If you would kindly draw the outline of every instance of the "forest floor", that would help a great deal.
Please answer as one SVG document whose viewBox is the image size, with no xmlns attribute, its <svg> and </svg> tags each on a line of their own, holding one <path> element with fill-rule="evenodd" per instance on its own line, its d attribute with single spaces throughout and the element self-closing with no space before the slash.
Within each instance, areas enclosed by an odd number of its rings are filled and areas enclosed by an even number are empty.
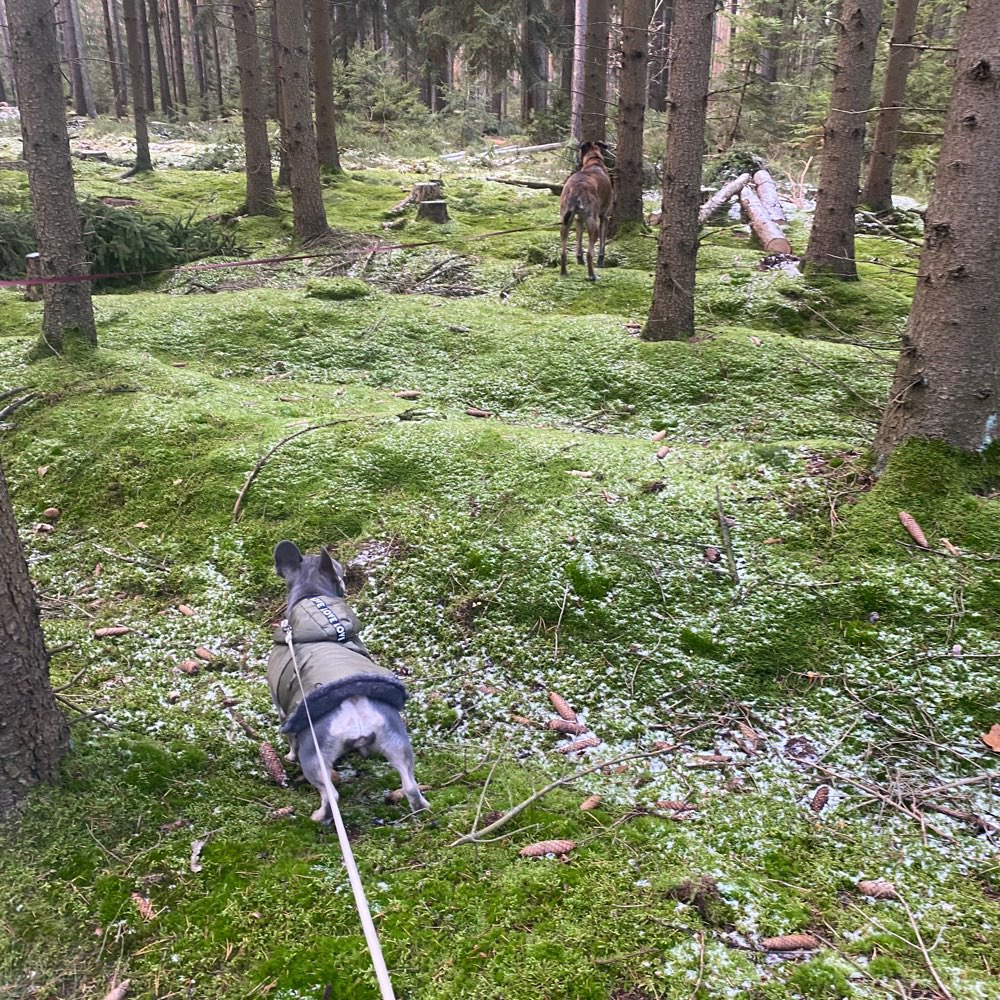
<svg viewBox="0 0 1000 1000">
<path fill-rule="evenodd" d="M 226 698 L 261 737 L 279 743 L 263 671 L 284 594 L 270 557 L 278 539 L 339 552 L 372 653 L 405 676 L 412 697 L 405 713 L 433 814 L 411 817 L 383 797 L 399 783 L 381 760 L 351 762 L 340 799 L 398 994 L 416 1000 L 708 1000 L 712 998 L 996 998 L 1000 941 L 997 758 L 980 738 L 1000 721 L 996 680 L 1000 658 L 1000 454 L 969 460 L 925 444 L 902 449 L 876 484 L 869 451 L 913 289 L 913 248 L 887 238 L 859 236 L 860 283 L 823 284 L 756 270 L 761 253 L 732 221 L 706 230 L 698 276 L 698 337 L 690 343 L 643 344 L 636 335 L 648 308 L 656 240 L 634 230 L 613 242 L 596 286 L 577 265 L 560 280 L 554 197 L 485 180 L 504 164 L 455 165 L 444 174 L 451 223 L 385 229 L 386 212 L 435 162 L 371 168 L 347 158 L 348 175 L 326 181 L 328 216 L 339 234 L 314 259 L 228 270 L 178 272 L 140 289 L 96 296 L 100 350 L 29 362 L 41 307 L 0 291 L 0 392 L 21 386 L 38 395 L 7 418 L 0 444 L 74 738 L 59 787 L 39 789 L 0 849 L 0 997 L 102 998 L 115 977 L 131 979 L 131 997 L 373 998 L 377 991 L 334 835 L 308 818 L 318 801 L 311 786 L 270 784 L 252 740 L 220 703 Z M 112 164 L 80 163 L 80 195 L 137 199 L 141 211 L 208 215 L 235 210 L 242 198 L 241 174 L 169 169 L 123 183 Z M 592 772 L 549 793 L 482 844 L 450 845 L 560 775 L 660 749 Z M 245 252 L 257 258 L 290 250 L 287 201 L 282 219 L 233 222 Z M 574 754 L 559 753 L 573 738 L 547 730 L 550 690 L 565 697 L 600 744 Z M 554 837 L 578 842 L 565 857 L 520 858 L 522 846 Z M 234 522 L 236 496 L 264 452 L 294 432 L 326 423 L 291 440 L 261 467 Z M 558 161 L 507 164 L 510 174 L 560 180 Z M 905 508 L 922 524 L 933 550 L 916 549 L 897 518 Z M 814 948 L 775 952 L 761 942 L 782 935 L 812 935 Z M 24 173 L 1 172 L 0 200 L 24 200 Z M 896 887 L 891 899 L 864 895 L 857 883 L 882 879 Z M 32 531 L 50 505 L 62 511 L 53 532 Z M 718 521 L 721 508 L 731 535 L 731 568 Z"/>
</svg>

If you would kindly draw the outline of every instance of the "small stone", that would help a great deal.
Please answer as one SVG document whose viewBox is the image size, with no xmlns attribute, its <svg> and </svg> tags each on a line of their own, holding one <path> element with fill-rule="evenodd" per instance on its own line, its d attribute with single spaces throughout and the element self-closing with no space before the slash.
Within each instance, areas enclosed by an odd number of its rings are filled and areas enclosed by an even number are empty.
<svg viewBox="0 0 1000 1000">
<path fill-rule="evenodd" d="M 175 690 L 169 692 L 167 696 L 167 700 L 169 704 L 176 704 L 180 699 L 181 695 L 179 691 Z"/>
<path fill-rule="evenodd" d="M 55 521 L 59 519 L 61 515 L 60 509 L 56 507 L 48 507 L 43 512 L 43 517 L 50 521 Z"/>
<path fill-rule="evenodd" d="M 201 669 L 201 665 L 197 660 L 189 659 L 183 659 L 178 665 L 178 669 L 183 673 L 190 675 L 197 674 Z"/>
<path fill-rule="evenodd" d="M 185 604 L 180 604 L 177 608 L 178 612 L 186 617 L 190 617 L 195 615 L 195 611 L 189 606 Z"/>
</svg>

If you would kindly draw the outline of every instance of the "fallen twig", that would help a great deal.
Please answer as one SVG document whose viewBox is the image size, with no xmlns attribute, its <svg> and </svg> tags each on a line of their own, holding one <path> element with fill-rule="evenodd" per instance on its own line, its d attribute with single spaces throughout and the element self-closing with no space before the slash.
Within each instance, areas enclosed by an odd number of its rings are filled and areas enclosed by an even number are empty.
<svg viewBox="0 0 1000 1000">
<path fill-rule="evenodd" d="M 718 487 L 716 487 L 717 515 L 729 573 L 734 583 L 738 585 L 740 581 L 737 569 L 728 523 L 722 506 L 721 495 Z"/>
<path fill-rule="evenodd" d="M 928 951 L 923 941 L 921 933 L 910 908 L 904 897 L 897 893 L 897 897 L 906 912 L 908 919 L 915 936 L 918 948 L 923 956 L 925 963 L 941 994 L 945 1000 L 955 1000 L 952 994 L 946 987 L 932 962 Z"/>
<path fill-rule="evenodd" d="M 0 421 L 4 420 L 16 410 L 22 406 L 30 402 L 37 397 L 38 393 L 30 393 L 22 397 L 15 399 L 0 411 Z"/>
<path fill-rule="evenodd" d="M 574 781 L 604 768 L 628 761 L 648 758 L 662 755 L 680 748 L 682 743 L 678 742 L 653 751 L 622 755 L 616 758 L 603 761 L 555 780 L 537 791 L 517 805 L 506 812 L 493 823 L 479 831 L 475 830 L 458 838 L 448 846 L 454 847 L 479 840 L 483 835 L 492 833 L 502 827 L 534 803 L 556 788 Z"/>
<path fill-rule="evenodd" d="M 309 432 L 351 422 L 350 418 L 345 418 L 306 427 L 284 438 L 278 442 L 261 457 L 249 474 L 238 496 L 232 512 L 232 519 L 235 524 L 239 519 L 241 508 L 247 493 L 252 484 L 268 459 L 287 443 L 296 438 Z"/>
</svg>

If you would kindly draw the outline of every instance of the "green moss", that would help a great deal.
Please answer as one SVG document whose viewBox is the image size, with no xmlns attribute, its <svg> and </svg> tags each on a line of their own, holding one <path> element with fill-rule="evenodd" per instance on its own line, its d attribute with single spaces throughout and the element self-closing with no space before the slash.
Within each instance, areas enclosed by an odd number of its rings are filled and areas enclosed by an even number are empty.
<svg viewBox="0 0 1000 1000">
<path fill-rule="evenodd" d="M 341 301 L 366 298 L 373 294 L 373 289 L 363 281 L 345 278 L 310 279 L 305 286 L 305 293 L 307 297 L 335 301 Z"/>
<path fill-rule="evenodd" d="M 804 997 L 813 998 L 834 998 L 838 1000 L 852 996 L 854 992 L 843 971 L 823 961 L 813 960 L 804 964 L 792 972 L 787 982 Z"/>
</svg>

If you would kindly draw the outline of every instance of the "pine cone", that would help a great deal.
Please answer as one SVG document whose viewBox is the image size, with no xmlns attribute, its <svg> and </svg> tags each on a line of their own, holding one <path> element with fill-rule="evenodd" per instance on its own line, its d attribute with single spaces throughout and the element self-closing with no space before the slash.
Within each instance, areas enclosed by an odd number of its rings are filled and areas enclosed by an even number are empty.
<svg viewBox="0 0 1000 1000">
<path fill-rule="evenodd" d="M 527 717 L 517 714 L 512 714 L 511 719 L 518 724 L 534 728 L 541 728 L 541 724 Z"/>
<path fill-rule="evenodd" d="M 132 892 L 131 897 L 138 910 L 141 917 L 144 921 L 151 921 L 155 916 L 155 911 L 149 899 L 137 892 Z"/>
<path fill-rule="evenodd" d="M 593 735 L 587 735 L 568 744 L 556 747 L 557 751 L 564 754 L 569 754 L 584 750 L 598 745 L 602 742 L 599 738 Z"/>
<path fill-rule="evenodd" d="M 814 936 L 807 934 L 794 934 L 767 938 L 760 942 L 765 951 L 787 951 L 815 949 L 820 947 L 820 942 Z"/>
<path fill-rule="evenodd" d="M 579 735 L 586 732 L 586 727 L 578 722 L 573 722 L 563 718 L 554 718 L 549 720 L 547 725 L 548 729 L 567 734 Z"/>
<path fill-rule="evenodd" d="M 268 742 L 262 742 L 259 748 L 259 753 L 262 761 L 271 779 L 278 785 L 282 787 L 287 787 L 288 781 L 286 773 L 279 757 L 272 745 Z"/>
<path fill-rule="evenodd" d="M 571 840 L 548 840 L 527 845 L 518 852 L 521 857 L 540 857 L 549 854 L 563 855 L 571 851 L 576 847 L 576 842 Z"/>
<path fill-rule="evenodd" d="M 201 669 L 201 665 L 197 660 L 191 659 L 183 659 L 178 665 L 178 669 L 183 673 L 189 675 L 197 674 Z"/>
<path fill-rule="evenodd" d="M 898 516 L 900 521 L 903 526 L 913 539 L 918 546 L 925 549 L 930 548 L 927 539 L 920 526 L 912 515 L 905 511 L 900 511 Z"/>
<path fill-rule="evenodd" d="M 876 880 L 862 881 L 857 884 L 858 891 L 863 895 L 878 899 L 890 899 L 897 898 L 897 894 L 894 884 L 881 879 Z"/>
<path fill-rule="evenodd" d="M 110 626 L 94 630 L 94 636 L 100 638 L 122 636 L 130 633 L 132 629 L 126 626 Z"/>
<path fill-rule="evenodd" d="M 739 731 L 754 751 L 758 749 L 763 740 L 750 725 L 744 722 L 739 722 L 738 727 Z"/>
<path fill-rule="evenodd" d="M 817 788 L 810 801 L 809 805 L 811 810 L 817 814 L 821 812 L 826 805 L 828 801 L 830 793 L 830 788 L 826 785 L 822 785 Z"/>
<path fill-rule="evenodd" d="M 294 806 L 290 805 L 275 809 L 269 813 L 269 818 L 274 819 L 282 819 L 293 815 L 295 810 Z"/>
<path fill-rule="evenodd" d="M 580 805 L 579 807 L 581 811 L 590 811 L 596 808 L 602 802 L 602 796 L 595 794 L 585 799 Z"/>
<path fill-rule="evenodd" d="M 206 662 L 210 662 L 216 658 L 216 654 L 204 646 L 198 646 L 195 651 L 195 656 Z"/>
<path fill-rule="evenodd" d="M 566 721 L 577 722 L 577 716 L 575 712 L 565 700 L 560 695 L 553 691 L 549 691 L 549 699 L 559 716 Z"/>
</svg>

